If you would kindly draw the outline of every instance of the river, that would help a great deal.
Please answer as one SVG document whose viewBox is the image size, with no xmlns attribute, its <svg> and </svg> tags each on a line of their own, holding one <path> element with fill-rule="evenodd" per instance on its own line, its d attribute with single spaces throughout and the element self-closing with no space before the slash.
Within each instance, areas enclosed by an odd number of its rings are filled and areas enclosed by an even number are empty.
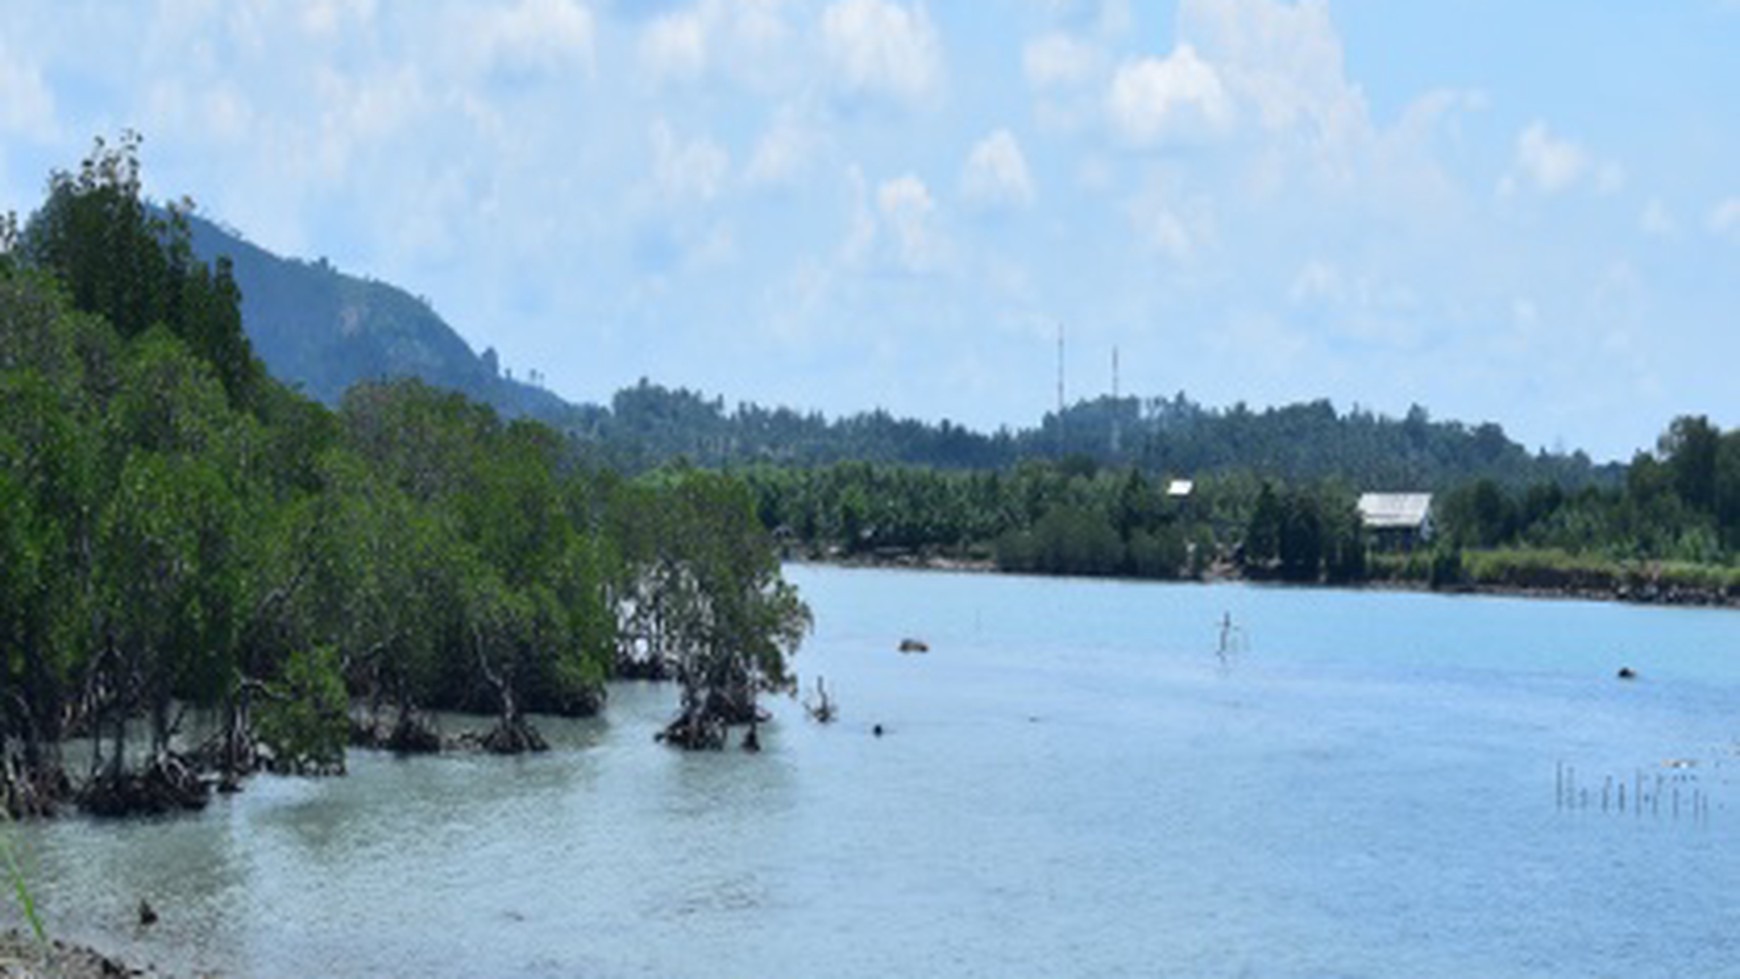
<svg viewBox="0 0 1740 979">
<path fill-rule="evenodd" d="M 796 664 L 807 685 L 823 674 L 843 714 L 824 727 L 781 698 L 760 752 L 687 755 L 653 743 L 675 700 L 668 687 L 617 684 L 602 719 L 538 721 L 555 750 L 521 760 L 462 755 L 406 760 L 352 751 L 349 777 L 323 780 L 261 777 L 197 815 L 116 823 L 75 818 L 11 827 L 52 934 L 176 972 L 269 976 L 331 975 L 684 977 L 787 976 L 1740 976 L 1740 617 L 1733 612 L 1571 602 L 1223 585 L 1177 585 L 790 566 L 817 619 Z M 149 929 L 135 925 L 141 897 L 162 915 Z M 907 635 L 928 641 L 930 653 L 897 653 Z"/>
</svg>

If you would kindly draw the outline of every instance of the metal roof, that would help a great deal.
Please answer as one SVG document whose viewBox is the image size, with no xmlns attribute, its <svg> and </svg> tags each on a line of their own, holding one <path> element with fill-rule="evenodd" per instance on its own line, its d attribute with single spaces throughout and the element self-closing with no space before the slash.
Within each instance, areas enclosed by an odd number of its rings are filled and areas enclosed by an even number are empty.
<svg viewBox="0 0 1740 979">
<path fill-rule="evenodd" d="M 1174 498 L 1191 496 L 1194 488 L 1194 481 L 1186 479 L 1173 479 L 1168 483 L 1166 491 L 1167 495 Z"/>
<path fill-rule="evenodd" d="M 1364 493 L 1358 498 L 1357 507 L 1365 527 L 1376 529 L 1418 529 L 1427 523 L 1433 494 L 1427 493 Z"/>
</svg>

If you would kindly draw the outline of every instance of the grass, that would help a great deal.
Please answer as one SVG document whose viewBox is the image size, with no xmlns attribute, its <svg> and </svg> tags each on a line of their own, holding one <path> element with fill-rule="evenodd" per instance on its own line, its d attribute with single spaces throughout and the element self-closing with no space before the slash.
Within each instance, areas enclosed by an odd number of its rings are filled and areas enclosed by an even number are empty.
<svg viewBox="0 0 1740 979">
<path fill-rule="evenodd" d="M 10 881 L 17 902 L 39 944 L 45 948 L 48 944 L 48 937 L 18 857 L 17 850 L 8 828 L 7 832 L 0 834 L 0 857 L 4 862 L 5 871 Z M 0 807 L 0 817 L 10 821 L 4 807 Z"/>
<path fill-rule="evenodd" d="M 1450 559 L 1454 575 L 1444 580 L 1443 553 L 1425 550 L 1407 554 L 1373 554 L 1369 562 L 1369 578 L 1376 581 L 1432 582 L 1434 561 L 1440 562 L 1441 582 L 1484 587 L 1553 591 L 1616 591 L 1622 589 L 1686 590 L 1734 599 L 1740 596 L 1740 566 L 1673 561 L 1620 560 L 1598 554 L 1576 553 L 1553 549 L 1502 548 L 1464 551 Z"/>
</svg>

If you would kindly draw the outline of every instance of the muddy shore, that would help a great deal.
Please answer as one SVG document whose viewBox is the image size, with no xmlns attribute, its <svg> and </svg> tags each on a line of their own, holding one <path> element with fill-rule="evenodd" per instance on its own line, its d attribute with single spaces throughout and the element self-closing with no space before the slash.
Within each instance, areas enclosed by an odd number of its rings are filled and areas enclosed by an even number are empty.
<svg viewBox="0 0 1740 979">
<path fill-rule="evenodd" d="M 116 979 L 120 977 L 164 977 L 163 973 L 150 969 L 139 968 L 85 946 L 75 945 L 52 939 L 45 945 L 38 943 L 32 935 L 14 930 L 0 932 L 0 977 L 23 979 Z"/>
</svg>

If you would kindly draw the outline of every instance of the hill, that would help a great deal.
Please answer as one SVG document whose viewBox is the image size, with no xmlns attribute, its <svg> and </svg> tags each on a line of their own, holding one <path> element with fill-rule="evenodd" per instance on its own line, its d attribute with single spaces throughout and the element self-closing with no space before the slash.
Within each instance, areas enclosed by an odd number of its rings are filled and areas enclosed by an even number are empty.
<svg viewBox="0 0 1740 979">
<path fill-rule="evenodd" d="M 1490 422 L 1473 426 L 1432 419 L 1418 406 L 1399 420 L 1360 410 L 1338 411 L 1327 400 L 1265 409 L 1203 407 L 1185 397 L 1082 400 L 1025 428 L 983 434 L 946 421 L 929 423 L 872 410 L 838 418 L 746 403 L 729 409 L 722 399 L 643 381 L 615 394 L 609 407 L 572 404 L 541 388 L 501 375 L 493 349 L 478 353 L 424 301 L 391 284 L 340 272 L 323 259 L 312 262 L 280 257 L 205 219 L 191 220 L 193 248 L 200 260 L 231 259 L 248 337 L 271 374 L 331 406 L 357 381 L 414 377 L 489 405 L 506 417 L 535 417 L 576 437 L 603 463 L 636 472 L 679 458 L 712 467 L 764 464 L 806 467 L 860 461 L 955 469 L 1002 469 L 1028 459 L 1083 458 L 1097 465 L 1131 466 L 1175 474 L 1244 471 L 1288 479 L 1338 478 L 1367 487 L 1441 489 L 1484 477 L 1511 487 L 1550 481 L 1569 487 L 1616 482 L 1622 466 L 1594 466 L 1584 454 L 1531 453 Z"/>
<path fill-rule="evenodd" d="M 233 276 L 241 292 L 244 327 L 256 351 L 274 376 L 332 407 L 358 381 L 414 377 L 489 405 L 507 417 L 528 416 L 563 427 L 580 423 L 585 413 L 545 389 L 501 376 L 492 348 L 479 355 L 424 301 L 391 284 L 340 272 L 323 259 L 313 262 L 281 257 L 210 221 L 195 216 L 190 221 L 194 254 L 208 264 L 225 255 L 233 262 Z"/>
</svg>

